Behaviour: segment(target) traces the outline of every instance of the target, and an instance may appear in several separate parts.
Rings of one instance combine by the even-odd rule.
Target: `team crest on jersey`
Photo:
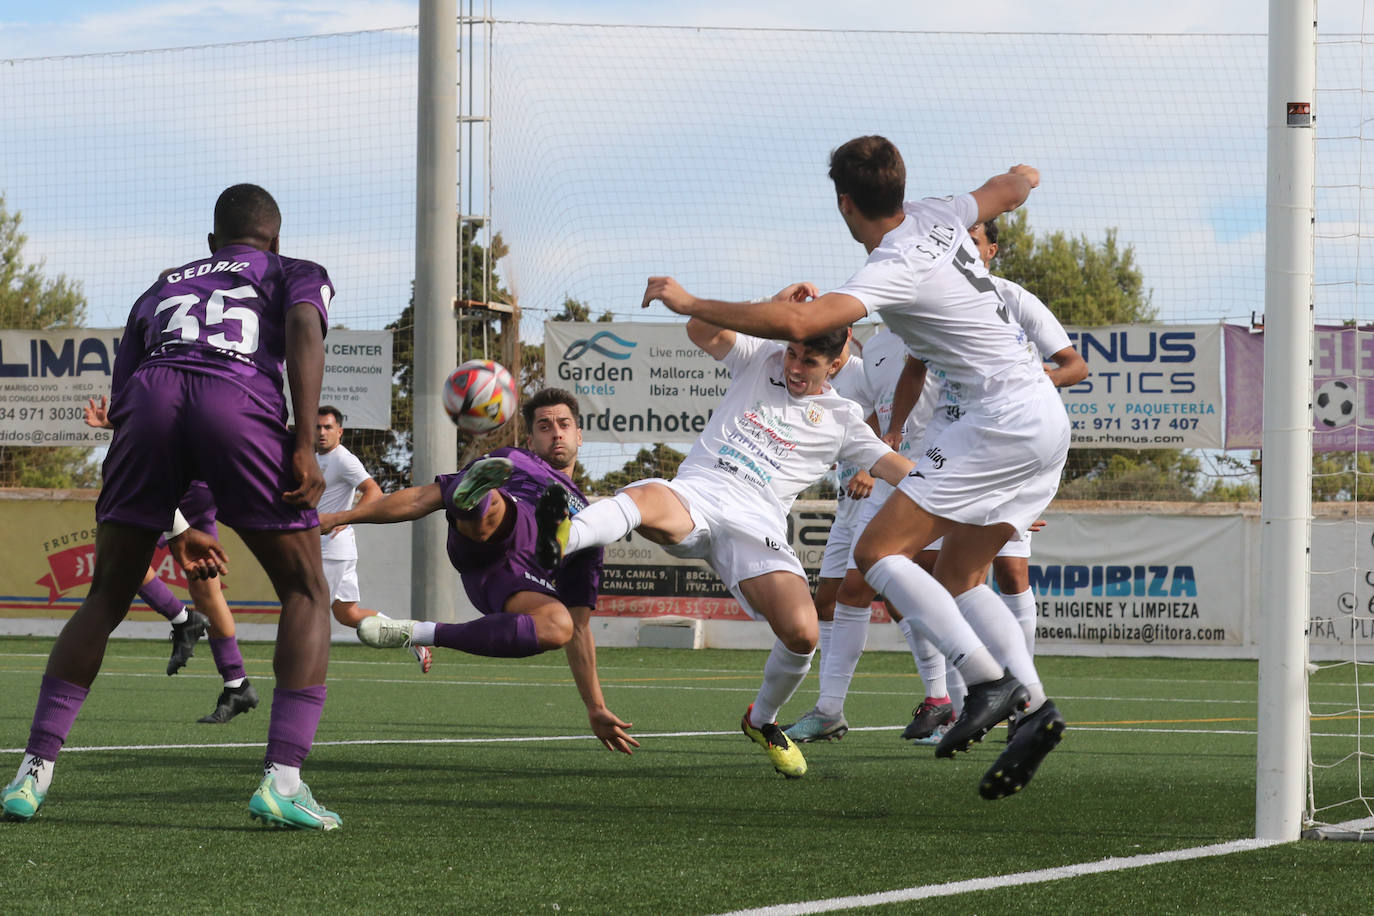
[[[805,415],[808,422],[813,425],[818,425],[823,421],[825,414],[824,410],[818,405],[814,403],[809,403],[806,408]]]

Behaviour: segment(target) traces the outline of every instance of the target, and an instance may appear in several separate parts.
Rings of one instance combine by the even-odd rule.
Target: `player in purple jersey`
[[[491,657],[522,657],[566,647],[568,662],[594,733],[607,749],[630,754],[639,743],[626,732],[632,726],[607,709],[597,675],[594,639],[590,627],[590,611],[596,606],[603,552],[587,551],[550,578],[533,556],[537,531],[534,510],[540,494],[553,483],[565,488],[574,512],[588,501],[571,479],[581,441],[580,414],[575,395],[553,387],[536,393],[521,405],[529,439],[529,449],[499,448],[455,474],[440,475],[431,483],[398,491],[350,510],[320,515],[322,532],[342,524],[399,522],[417,519],[443,508],[449,525],[447,551],[474,606],[484,615],[476,620],[459,624],[367,617],[358,624],[358,637],[377,649],[431,644]]]
[[[296,417],[313,417],[317,411],[324,359],[323,340],[332,285],[320,265],[279,255],[280,211],[271,196],[259,186],[244,184],[225,189],[215,204],[209,256],[165,273],[135,302],[122,337],[113,372],[110,419],[116,429],[103,468],[104,484],[98,500],[95,567],[89,594],[56,639],[42,682],[26,752],[15,780],[3,792],[3,811],[11,819],[30,820],[44,801],[58,755],[103,660],[108,637],[128,611],[161,532],[170,527],[176,505],[193,479],[204,480],[215,498],[221,520],[236,529],[268,574],[282,603],[273,671],[276,675],[263,777],[249,804],[250,816],[272,825],[327,830],[342,826],[338,815],[320,806],[299,776],[323,710],[329,647],[328,593],[323,573],[315,506],[323,487],[309,423],[287,430],[281,368],[285,365]],[[194,578],[224,571],[224,554],[191,529],[192,550],[179,549]]]
[[[236,638],[236,627],[218,578],[188,579],[187,587],[195,608],[189,611],[150,566],[137,594],[149,606],[168,620],[171,625],[172,649],[166,672],[172,676],[189,662],[197,641],[208,633],[211,652],[223,681],[223,688],[214,710],[196,721],[208,724],[221,724],[259,705],[258,694],[247,677],[242,656]],[[217,540],[216,508],[208,488],[203,481],[193,481],[178,505],[174,524],[168,535],[175,537],[191,527]],[[108,419],[107,399],[102,396],[98,402],[92,397],[85,409],[85,423],[96,428],[113,428]],[[158,547],[167,546],[167,535],[158,540]]]

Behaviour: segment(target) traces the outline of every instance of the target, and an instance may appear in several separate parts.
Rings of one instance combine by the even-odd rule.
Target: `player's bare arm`
[[[622,721],[606,707],[597,674],[594,638],[590,629],[590,607],[578,606],[569,609],[574,623],[573,635],[565,647],[566,656],[579,693],[587,709],[590,724],[594,733],[607,749],[630,755],[640,744],[627,732],[634,724]]]
[[[361,502],[350,509],[335,513],[324,513],[320,515],[320,533],[327,533],[344,525],[361,523],[380,524],[395,523],[415,520],[442,509],[444,505],[441,486],[436,481],[422,486],[406,488],[370,501]]]
[[[868,312],[859,300],[846,294],[831,292],[809,300],[783,299],[749,303],[699,299],[689,294],[670,277],[650,277],[642,305],[658,300],[676,313],[700,319],[714,326],[769,339],[797,341],[837,328],[847,326],[864,317]]]
[[[882,456],[870,469],[873,476],[883,480],[895,487],[899,486],[902,480],[914,469],[915,465],[909,460],[894,451]]]
[[[924,362],[908,354],[893,396],[890,428],[881,434],[883,439],[890,447],[897,449],[902,441],[902,427],[906,419],[914,408],[924,387],[928,368]]]
[[[1074,347],[1067,347],[1051,355],[1050,360],[1055,363],[1055,367],[1046,369],[1047,374],[1054,386],[1061,388],[1072,386],[1085,379],[1090,374],[1088,365]]]
[[[709,323],[701,319],[693,317],[688,320],[686,330],[691,341],[714,359],[721,360],[728,354],[735,344],[736,332]]]
[[[292,463],[293,474],[298,484],[297,488],[283,494],[284,501],[293,506],[310,507],[317,505],[324,488],[324,479],[315,456],[315,430],[313,424],[303,419],[317,417],[324,361],[322,320],[319,311],[311,303],[296,303],[288,310],[286,318],[286,369],[296,424]]]
[[[978,206],[978,222],[983,222],[1020,207],[1028,197],[1031,190],[1039,186],[1039,171],[1032,166],[1020,164],[1013,166],[1005,173],[990,178],[983,186],[971,192]]]
[[[380,487],[373,478],[368,477],[357,487],[357,497],[353,507],[361,506],[382,499],[384,494]],[[330,530],[322,530],[322,534],[328,534],[333,537],[348,527],[346,523],[342,523]]]

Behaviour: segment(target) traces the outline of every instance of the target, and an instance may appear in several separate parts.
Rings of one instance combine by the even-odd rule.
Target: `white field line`
[[[315,741],[312,747],[341,746],[418,745],[469,745],[590,741],[598,740],[591,734],[456,738],[358,739]],[[201,742],[195,743],[82,746],[64,746],[62,753],[82,753],[166,750],[177,749],[203,750],[265,747],[265,742]],[[1257,732],[1231,729],[1189,729],[1087,726],[1071,727],[1073,732],[1122,732],[1142,734],[1200,734],[1222,736],[1254,736]],[[714,730],[634,733],[637,739],[670,739],[700,737],[739,737],[737,728],[723,731]],[[851,727],[850,732],[899,732],[904,726]],[[25,747],[0,748],[0,754],[24,753]],[[912,745],[913,753],[919,753],[928,746]]]
[[[1128,857],[1113,857],[1097,861],[1045,869],[874,893],[732,911],[721,916],[791,916],[877,906],[956,895],[970,892],[1061,880],[1092,874],[1120,871],[1181,861],[1219,856],[1265,848],[1285,842],[1276,840],[1245,839],[1199,847]]]

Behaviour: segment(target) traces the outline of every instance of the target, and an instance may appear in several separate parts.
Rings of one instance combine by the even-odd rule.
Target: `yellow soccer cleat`
[[[756,727],[750,723],[751,703],[741,720],[741,727],[744,734],[766,750],[775,770],[782,775],[790,779],[800,778],[807,772],[807,764],[799,748],[783,732],[775,722]]]

